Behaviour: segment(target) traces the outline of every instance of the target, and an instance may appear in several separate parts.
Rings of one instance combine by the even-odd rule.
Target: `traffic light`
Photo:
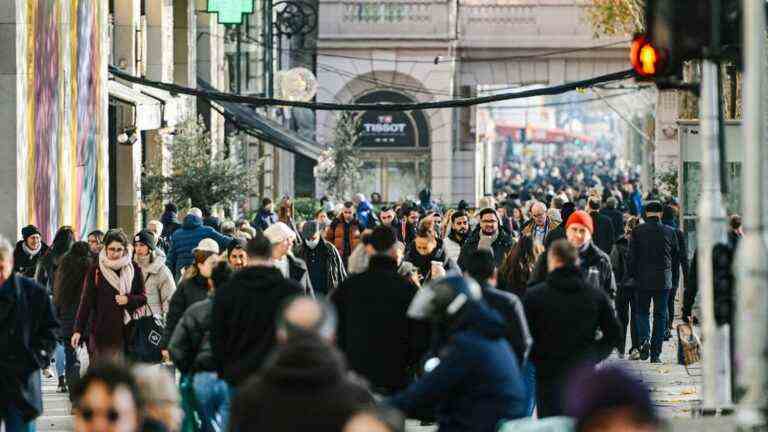
[[[647,78],[655,78],[666,74],[668,66],[668,59],[669,55],[667,50],[656,47],[645,34],[637,34],[633,40],[631,45],[630,56],[631,63],[635,71],[640,77]]]
[[[728,245],[723,243],[719,243],[714,246],[712,258],[713,262],[714,290],[715,312],[715,320],[718,326],[732,323],[734,311],[734,285],[733,258],[733,249]]]

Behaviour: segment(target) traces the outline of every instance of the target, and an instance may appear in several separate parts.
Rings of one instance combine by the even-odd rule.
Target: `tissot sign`
[[[429,146],[428,130],[426,120],[421,111],[405,112],[369,111],[363,113],[359,126],[359,145],[363,147],[425,147]],[[384,90],[369,93],[357,99],[356,103],[404,103],[413,102],[410,98],[400,93]]]

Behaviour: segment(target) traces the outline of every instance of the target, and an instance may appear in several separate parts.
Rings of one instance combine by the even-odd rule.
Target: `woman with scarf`
[[[164,322],[171,298],[176,289],[175,283],[172,275],[165,263],[165,254],[157,247],[156,238],[149,230],[143,230],[136,235],[133,240],[134,248],[134,260],[140,267],[147,297],[147,306],[152,314]]]
[[[35,274],[39,260],[43,256],[45,256],[49,248],[42,240],[41,234],[35,225],[28,225],[21,230],[22,236],[22,240],[17,243],[14,252],[14,263],[13,272],[29,278],[33,278]]]
[[[88,273],[75,321],[74,332],[71,338],[71,343],[74,348],[80,345],[83,329],[90,328],[88,347],[92,360],[126,353],[128,325],[131,320],[131,314],[140,312],[147,300],[141,275],[141,269],[132,260],[127,236],[120,228],[107,232],[104,238],[104,248],[98,256],[98,262]]]

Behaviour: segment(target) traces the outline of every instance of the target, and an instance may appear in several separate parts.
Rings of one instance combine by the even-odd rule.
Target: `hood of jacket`
[[[553,289],[566,292],[576,292],[587,288],[587,284],[584,280],[580,269],[574,266],[567,266],[555,270],[549,273],[546,278],[547,286]]]
[[[475,331],[490,339],[497,339],[505,337],[507,325],[499,313],[489,307],[485,301],[481,300],[479,301],[471,301],[467,303],[461,317],[450,332],[452,334],[458,333],[464,331]]]
[[[192,214],[189,214],[185,216],[182,228],[186,230],[192,230],[202,226],[203,224],[202,218]]]
[[[345,366],[342,355],[337,349],[328,345],[317,338],[302,338],[278,347],[272,356],[266,361],[262,374],[263,380],[271,386],[284,389],[289,388],[308,390],[331,386],[343,381]]]

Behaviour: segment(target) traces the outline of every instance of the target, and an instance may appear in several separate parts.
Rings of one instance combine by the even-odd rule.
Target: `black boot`
[[[650,356],[650,344],[647,340],[641,345],[640,352],[640,359],[644,361],[647,360]]]
[[[64,375],[58,377],[58,390],[56,390],[60,393],[65,393],[68,391],[66,383],[66,380]]]

